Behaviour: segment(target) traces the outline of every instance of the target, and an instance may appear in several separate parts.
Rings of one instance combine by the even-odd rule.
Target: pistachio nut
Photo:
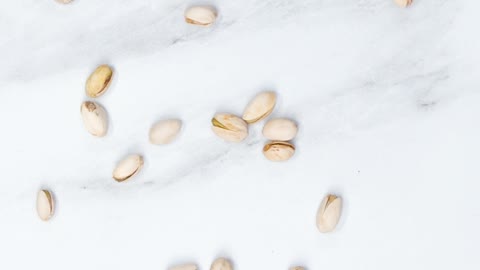
[[[327,195],[323,200],[318,211],[316,220],[318,231],[325,233],[330,232],[334,230],[338,223],[341,215],[342,207],[342,199],[334,195]]]
[[[198,266],[196,264],[190,263],[189,264],[185,264],[174,266],[169,268],[169,270],[198,270]]]
[[[267,91],[258,94],[253,98],[247,106],[245,110],[242,118],[248,123],[254,123],[267,117],[273,110],[275,106],[276,102],[276,94],[273,92]]]
[[[177,136],[180,131],[182,126],[182,122],[177,119],[170,119],[166,120],[163,120],[156,123],[151,127],[149,134],[149,139],[152,144],[167,144],[173,141]]]
[[[221,138],[227,141],[234,142],[239,142],[245,139],[248,135],[248,126],[246,122],[241,118],[231,114],[219,113],[214,116],[211,121],[213,126],[212,127],[214,133]]]
[[[188,8],[185,12],[184,17],[185,15],[185,21],[190,24],[198,25],[203,26],[208,26],[214,23],[216,19],[217,15],[216,9],[210,6],[195,6]]]
[[[272,161],[285,161],[289,159],[293,156],[295,152],[295,148],[294,145],[288,142],[277,141],[273,141],[266,144],[263,149],[263,153],[266,158]]]
[[[105,110],[102,106],[95,102],[86,101],[81,104],[81,113],[84,125],[87,131],[94,136],[101,137],[105,136],[108,130],[108,118],[107,114]]]
[[[37,208],[37,213],[40,219],[44,221],[48,221],[53,215],[54,211],[54,200],[51,192],[47,190],[40,190],[37,194],[37,200],[36,204]]]
[[[112,68],[107,65],[101,65],[96,68],[94,72],[88,77],[86,84],[86,95],[92,98],[95,98],[102,95],[108,88],[112,80],[113,72]]]
[[[406,7],[412,4],[413,0],[395,0],[395,2],[398,6],[402,7]]]
[[[233,268],[232,264],[228,259],[224,258],[216,258],[218,259],[214,260],[211,266],[210,270],[233,270]]]
[[[289,119],[283,118],[275,118],[277,119],[272,119],[268,121],[265,125],[263,129],[263,134],[267,139],[275,141],[287,141],[291,140],[297,135],[298,129],[297,124],[293,121]]]
[[[122,182],[127,180],[132,177],[139,172],[142,167],[144,163],[143,157],[137,154],[133,154],[128,156],[118,163],[116,167],[113,172],[113,178],[118,182]]]

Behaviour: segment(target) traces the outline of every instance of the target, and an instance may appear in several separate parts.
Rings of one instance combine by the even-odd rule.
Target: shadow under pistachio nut
[[[394,0],[397,5],[401,7],[406,7],[412,4],[413,0]]]
[[[210,270],[233,270],[233,266],[229,259],[223,258],[216,258],[212,263]]]
[[[329,194],[323,199],[317,214],[317,219],[316,221],[318,230],[321,232],[326,233],[333,231],[336,227],[339,221],[341,215],[342,209],[342,199],[338,196]]]
[[[216,19],[217,15],[216,9],[210,6],[195,6],[188,8],[185,12],[184,17],[185,15],[185,21],[190,24],[198,25],[203,26],[208,26],[214,23]]]
[[[47,190],[40,190],[37,194],[37,200],[36,205],[37,209],[37,213],[40,219],[44,221],[48,221],[53,215],[54,211],[54,201],[53,196],[51,192]]]
[[[276,103],[276,95],[274,92],[266,91],[258,94],[253,98],[247,106],[245,110],[242,118],[248,123],[254,123],[263,119],[270,115],[274,108]]]
[[[113,75],[113,71],[111,67],[107,65],[101,65],[96,68],[94,72],[88,77],[86,84],[86,93],[88,97],[94,98],[98,97],[105,93],[109,86],[112,80]]]
[[[223,113],[219,113],[214,116],[211,121],[212,123],[212,129],[215,134],[219,137],[227,141],[232,142],[239,142],[244,140],[248,135],[248,124],[244,120],[237,116],[230,114]]]
[[[294,154],[295,153],[295,149],[294,145],[288,142],[277,141],[273,141],[266,144],[263,149],[263,153],[266,158],[272,161],[285,161],[291,158]]]
[[[106,136],[108,129],[108,117],[107,113],[103,107],[97,103],[89,101],[84,101],[81,106],[81,112],[82,118],[85,128],[88,132],[94,136],[101,137]]]
[[[285,118],[276,118],[268,121],[265,125],[262,132],[265,137],[270,140],[275,141],[288,141],[293,139],[297,135],[298,129],[297,124],[292,120]]]
[[[190,263],[189,264],[185,264],[173,266],[168,269],[169,270],[198,270],[198,266],[196,264]]]
[[[182,126],[182,122],[177,119],[169,119],[167,120],[163,120],[156,123],[151,127],[149,134],[149,139],[152,144],[160,145],[161,144],[167,144],[173,141],[177,136],[180,131]]]
[[[138,173],[143,166],[144,162],[143,157],[139,155],[135,154],[128,156],[118,163],[112,174],[113,178],[118,182],[123,182],[129,179]]]

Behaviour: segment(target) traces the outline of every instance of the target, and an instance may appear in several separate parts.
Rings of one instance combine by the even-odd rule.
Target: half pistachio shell
[[[95,102],[86,101],[81,104],[81,113],[84,125],[87,131],[91,134],[98,137],[102,137],[106,135],[108,130],[108,118],[107,114],[105,110],[102,106]]]
[[[37,208],[37,212],[40,219],[44,221],[48,221],[53,215],[54,211],[54,200],[51,192],[47,190],[40,190],[37,195],[37,200],[36,204]]]
[[[248,124],[244,120],[237,116],[230,114],[222,113],[218,113],[211,119],[213,132],[218,136],[223,139],[230,142],[239,142],[244,140],[248,135]]]
[[[184,17],[185,15],[185,21],[190,24],[198,25],[203,26],[208,26],[214,23],[216,19],[217,15],[216,9],[210,6],[195,6],[188,8],[185,12]]]
[[[263,149],[263,153],[266,158],[272,161],[285,161],[291,158],[294,154],[295,153],[295,149],[294,145],[288,142],[277,141],[273,141],[266,144]]]
[[[211,266],[210,270],[233,270],[233,268],[232,264],[228,259],[224,258],[216,258],[218,259],[214,260]]]
[[[273,110],[275,106],[276,102],[276,94],[273,92],[268,91],[257,94],[251,101],[247,106],[245,110],[242,118],[248,123],[254,123],[263,119],[267,117]]]
[[[342,199],[334,195],[327,195],[323,200],[317,214],[317,222],[316,220],[318,230],[323,233],[327,233],[333,231],[337,225],[339,221],[341,215],[342,207]]]
[[[139,172],[142,167],[144,163],[143,157],[137,154],[133,154],[128,156],[118,163],[116,167],[113,172],[113,177],[117,182],[121,182],[125,181],[129,179]]]
[[[190,263],[189,264],[185,264],[174,266],[169,268],[169,270],[198,270],[198,266],[196,264]]]
[[[277,119],[272,119],[268,121],[265,125],[263,129],[263,134],[267,139],[277,141],[288,141],[293,139],[296,135],[298,131],[297,124],[293,121],[289,119],[283,118],[275,118]]]
[[[112,68],[107,65],[101,65],[95,69],[95,71],[91,74],[87,80],[86,85],[86,93],[88,97],[95,98],[101,96],[108,88],[112,80],[113,72]]]
[[[395,0],[395,2],[398,6],[402,7],[406,7],[412,4],[413,0]]]
[[[152,144],[160,145],[161,144],[167,144],[173,141],[177,136],[180,131],[182,126],[182,122],[177,119],[170,119],[166,120],[163,120],[156,123],[151,127],[149,134],[149,139]]]

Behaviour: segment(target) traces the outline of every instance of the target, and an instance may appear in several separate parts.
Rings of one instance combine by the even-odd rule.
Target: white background
[[[237,270],[284,269],[299,263],[311,270],[392,269],[479,269],[480,215],[479,161],[480,153],[480,37],[478,33],[480,2],[472,0],[415,0],[412,6],[403,10],[389,0],[256,0],[208,2],[216,6],[220,15],[214,27],[204,28],[184,24],[183,10],[197,1],[77,0],[69,5],[61,5],[52,0],[1,1],[0,10],[0,269],[165,269],[173,264],[193,261],[206,270],[215,257],[231,257]],[[269,163],[260,152],[266,140],[260,135],[264,122],[251,126],[249,139],[239,144],[224,143],[210,131],[210,118],[217,112],[241,113],[251,98],[261,90],[275,90],[280,100],[272,116],[293,118],[300,124],[295,157],[286,163]],[[102,62],[115,67],[115,79],[108,92],[98,100],[109,112],[111,126],[107,137],[96,139],[85,131],[78,109],[85,98],[84,85],[89,74]],[[344,197],[344,213],[336,232],[322,235],[315,227],[315,214],[322,198],[330,192]],[[181,136],[170,146],[153,146],[148,143],[148,129],[154,122],[172,116],[185,121]],[[117,183],[110,177],[115,164],[128,153],[142,153],[146,162],[143,172],[129,182]],[[53,190],[58,205],[55,217],[48,223],[39,221],[35,211],[36,192],[42,187]]]

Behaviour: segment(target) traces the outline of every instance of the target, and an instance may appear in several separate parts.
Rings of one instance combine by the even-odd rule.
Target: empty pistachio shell
[[[278,141],[288,141],[294,138],[297,134],[298,128],[295,122],[289,119],[283,118],[275,118],[277,119],[272,119],[268,121],[265,125],[263,129],[263,135],[268,139]]]
[[[95,71],[91,74],[87,80],[86,85],[86,94],[90,97],[94,98],[99,96],[103,94],[107,89],[110,84],[111,80],[112,80],[113,72],[112,68],[107,65],[102,65],[97,67]]]
[[[198,270],[198,268],[196,264],[190,263],[191,264],[186,264],[174,266],[169,268],[169,270]]]
[[[337,225],[341,215],[342,207],[342,199],[334,195],[327,195],[323,200],[317,214],[317,227],[319,231],[325,233],[333,231]]]
[[[195,6],[188,8],[185,12],[185,21],[190,24],[205,26],[208,26],[215,22],[217,16],[216,11],[213,7],[209,6]]]
[[[173,141],[176,137],[181,129],[182,123],[180,120],[174,119],[167,120],[163,120],[156,123],[151,127],[149,134],[149,139],[152,144],[167,144]]]
[[[411,4],[413,0],[395,0],[395,2],[398,6],[402,7],[406,7],[410,5]]]
[[[275,141],[268,143],[264,146],[263,150],[263,154],[264,154],[266,158],[272,161],[285,161],[289,159],[293,156],[295,152],[295,148],[293,144],[286,142],[278,141]]]
[[[305,268],[301,266],[297,266],[289,268],[289,270],[305,270]]]
[[[268,92],[263,92],[254,97],[254,98],[247,106],[245,110],[242,118],[248,123],[254,123],[268,116],[273,110],[275,106],[276,102],[276,95],[274,92],[270,92],[266,91]]]
[[[105,110],[102,106],[95,102],[86,101],[81,104],[81,113],[84,125],[87,131],[93,135],[98,137],[102,137],[106,135],[108,128],[108,118],[107,114]]]
[[[53,215],[54,211],[54,200],[52,195],[50,191],[46,190],[40,190],[37,195],[37,212],[40,219],[44,221],[48,221]]]
[[[234,142],[239,142],[245,139],[248,135],[248,126],[246,122],[241,118],[230,114],[220,113],[215,115],[212,119],[212,128],[215,134],[221,138],[227,141]]]
[[[113,177],[116,181],[121,182],[127,180],[139,172],[139,171],[142,167],[144,163],[143,158],[142,156],[135,154],[134,155],[130,155],[125,158],[121,161],[120,161],[116,167],[113,172]]]
[[[232,264],[228,259],[224,258],[216,258],[218,259],[214,260],[211,266],[210,270],[233,270],[233,268]]]

